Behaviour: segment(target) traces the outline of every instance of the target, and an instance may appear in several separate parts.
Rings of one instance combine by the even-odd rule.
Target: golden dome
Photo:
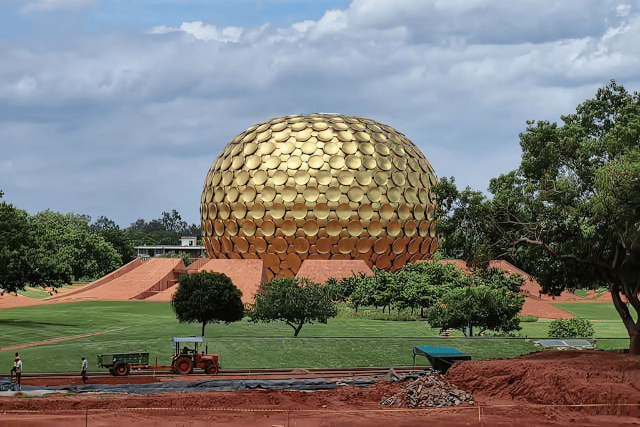
[[[409,262],[431,258],[437,247],[434,218],[435,194],[430,190],[436,181],[433,169],[420,150],[402,134],[390,127],[365,118],[326,114],[310,114],[277,118],[253,126],[234,138],[214,161],[206,177],[201,200],[201,214],[203,239],[211,258],[263,259],[269,279],[280,277],[294,277],[304,259],[360,259],[379,268],[395,271]]]

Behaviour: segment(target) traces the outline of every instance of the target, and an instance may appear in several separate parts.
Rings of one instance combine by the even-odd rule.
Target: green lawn
[[[438,332],[422,321],[382,321],[345,318],[335,318],[324,324],[304,325],[298,338],[293,338],[293,329],[281,322],[253,324],[245,320],[228,325],[220,324],[206,325],[206,336],[210,351],[219,352],[222,368],[326,367],[410,365],[412,361],[412,348],[416,345],[431,345],[452,346],[470,354],[475,358],[512,357],[536,350],[532,343],[521,340],[438,338]],[[88,357],[92,370],[98,370],[93,361],[98,353],[121,352],[140,350],[150,351],[152,364],[157,356],[159,364],[168,364],[173,351],[172,336],[200,335],[200,324],[178,324],[168,303],[132,302],[79,302],[0,310],[0,347],[55,338],[117,329],[104,334],[19,350],[25,366],[25,372],[54,372],[79,370],[81,356]],[[7,372],[10,368],[14,350],[0,352],[0,361],[6,360]],[[416,362],[428,365],[424,359]]]
[[[206,338],[210,351],[219,353],[222,368],[271,368],[412,365],[412,348],[417,345],[451,346],[469,354],[475,359],[490,358],[507,358],[536,351],[532,341],[523,339],[467,338],[462,337],[440,338],[438,332],[423,321],[392,321],[360,319],[340,316],[325,324],[304,325],[298,338],[293,338],[293,329],[281,322],[252,324],[246,319],[229,325],[211,324],[206,326]],[[197,324],[179,324],[168,303],[134,302],[77,302],[0,310],[0,347],[95,332],[111,331],[93,336],[19,350],[25,366],[25,372],[58,372],[79,370],[81,356],[88,357],[91,370],[99,370],[94,363],[97,354],[141,350],[150,351],[151,363],[169,364],[174,348],[170,337],[199,335],[201,326]],[[599,348],[624,348],[628,346],[628,335],[611,304],[592,303],[588,304],[558,303],[558,307],[577,315],[588,318],[593,321]],[[521,336],[529,338],[546,338],[550,321],[541,319],[536,322],[522,322]],[[9,372],[14,350],[0,352],[0,364]],[[419,365],[428,364],[426,359],[416,360]]]

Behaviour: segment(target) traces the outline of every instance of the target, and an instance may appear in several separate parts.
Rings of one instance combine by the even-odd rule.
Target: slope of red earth
[[[615,426],[640,424],[640,357],[601,351],[545,351],[508,360],[481,360],[455,363],[445,378],[459,388],[473,393],[475,404],[471,406],[425,409],[393,409],[379,405],[381,398],[395,394],[405,383],[380,382],[368,387],[346,386],[338,389],[308,392],[256,390],[225,392],[192,392],[151,395],[107,395],[103,394],[53,395],[44,398],[0,397],[0,425],[23,425],[38,426],[61,425],[175,426],[180,425],[199,426],[223,424],[230,426],[347,426],[351,427],[436,425],[443,426]]]

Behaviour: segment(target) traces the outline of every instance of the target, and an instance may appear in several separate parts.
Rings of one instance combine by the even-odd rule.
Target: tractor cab
[[[199,368],[204,369],[206,373],[213,375],[219,370],[218,354],[207,354],[209,349],[205,346],[205,353],[199,353],[198,345],[204,342],[203,337],[172,337],[175,344],[175,351],[172,360],[172,370],[177,373],[182,374],[187,374],[192,373],[194,368]]]

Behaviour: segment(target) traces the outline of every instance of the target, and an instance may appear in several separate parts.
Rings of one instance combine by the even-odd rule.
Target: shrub
[[[520,320],[520,322],[536,322],[540,319],[536,316],[532,315],[527,315],[523,316],[518,316]]]
[[[594,330],[592,324],[588,319],[576,318],[569,319],[557,319],[550,323],[549,328],[548,336],[555,338],[565,338],[588,337],[592,337],[594,334]]]

